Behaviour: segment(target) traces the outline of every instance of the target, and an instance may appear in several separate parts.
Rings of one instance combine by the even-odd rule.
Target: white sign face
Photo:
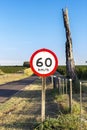
[[[47,49],[41,49],[39,50],[34,53],[33,54],[30,61],[30,65],[35,74],[40,75],[38,76],[43,76],[43,77],[51,75],[53,73],[55,73],[53,72],[57,69],[58,65],[58,61],[56,55],[51,51]]]

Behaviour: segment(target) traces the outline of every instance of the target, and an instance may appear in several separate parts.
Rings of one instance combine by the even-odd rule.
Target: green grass
[[[0,66],[0,68],[1,74],[6,73],[15,73],[24,71],[25,68],[26,70],[26,67],[20,66]],[[85,65],[81,66],[81,65],[77,66],[76,67],[76,72],[79,79],[83,79],[87,80],[87,66]],[[58,72],[63,75],[66,76],[66,66],[59,66],[58,68]]]
[[[87,123],[84,123],[86,122],[80,120],[80,107],[79,103],[74,100],[73,99],[72,108],[72,114],[69,113],[69,99],[68,95],[64,94],[66,95],[58,95],[58,91],[59,90],[55,89],[52,91],[52,95],[54,98],[54,102],[56,102],[58,104],[59,108],[59,112],[57,113],[58,117],[59,118],[50,118],[46,119],[43,123],[39,123],[36,127],[35,125],[35,130],[87,130]]]
[[[87,80],[87,66],[83,66],[85,65],[81,66],[76,66],[76,72],[79,79]]]
[[[11,73],[7,74],[9,73],[6,74],[4,73],[0,75],[0,84],[9,83],[7,82],[16,81],[22,79],[23,79],[32,75],[33,73],[30,67],[29,69],[25,69],[24,72],[25,73]]]
[[[66,75],[66,66],[58,66],[58,72],[63,75]]]
[[[26,70],[26,67],[20,66],[0,66],[0,70],[5,73],[16,73],[24,70],[25,68]]]
[[[76,73],[79,79],[87,80],[87,66],[85,65],[79,65],[77,66],[76,67]],[[66,73],[66,66],[59,66],[57,71],[61,73],[60,74],[64,75],[65,77]]]
[[[58,90],[56,89],[51,90],[51,93],[47,95],[53,98],[53,102],[57,103],[60,108],[58,113],[56,113],[56,117],[58,118],[47,118],[42,124],[40,121],[41,117],[40,113],[40,109],[38,112],[38,105],[40,108],[41,98],[41,79],[37,79],[33,84],[28,86],[23,90],[15,95],[10,99],[6,102],[2,104],[0,104],[0,130],[13,130],[11,129],[18,130],[80,130],[80,127],[82,127],[82,130],[87,130],[87,124],[85,124],[82,120],[82,124],[81,122],[79,112],[79,106],[77,102],[73,101],[73,109],[72,114],[69,114],[68,103],[68,95],[58,95]],[[48,89],[48,86],[47,87]]]
[[[30,123],[34,124],[33,125],[32,127],[36,126],[35,127],[35,130],[80,130],[80,128],[81,126],[82,125],[82,130],[87,130],[87,123],[86,125],[83,121],[82,124],[81,123],[80,120],[80,107],[78,103],[74,101],[73,102],[72,116],[70,113],[69,115],[68,99],[68,95],[58,95],[58,91],[57,89],[53,89],[51,94],[46,96],[54,97],[53,98],[55,103],[57,103],[59,107],[59,112],[55,114],[59,117],[57,118],[48,118],[42,123],[35,123],[39,120],[35,118],[41,118],[37,116],[38,114],[38,112],[32,115],[30,114],[31,110],[33,111],[37,110],[34,108],[38,107],[38,103],[35,107],[35,104],[37,101],[40,102],[39,96],[41,89],[41,82],[39,83],[37,79],[32,85],[28,86],[21,92],[17,94],[5,103],[4,104],[0,104],[0,130],[13,130],[11,129],[18,130],[34,130],[30,128]],[[28,73],[28,70],[26,70],[25,73]],[[59,69],[61,70],[61,66]]]
[[[82,127],[82,129],[81,130],[87,130],[87,128],[84,123],[83,121],[82,124],[79,118],[79,117],[74,116],[76,115],[69,115],[71,114],[66,115],[62,114],[57,117],[59,118],[53,119],[54,118],[49,118],[45,121],[37,126],[35,129],[36,130],[80,130],[80,127]]]

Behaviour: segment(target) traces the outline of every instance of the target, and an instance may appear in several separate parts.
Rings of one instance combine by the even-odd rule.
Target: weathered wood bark
[[[73,79],[74,80],[78,79],[77,78],[75,71],[75,65],[73,55],[72,45],[72,41],[70,29],[69,24],[68,11],[67,7],[65,10],[62,10],[63,14],[64,25],[66,34],[66,64],[67,76]]]

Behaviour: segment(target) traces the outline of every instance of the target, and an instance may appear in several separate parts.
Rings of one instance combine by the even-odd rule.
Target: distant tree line
[[[21,66],[0,66],[0,71],[2,71],[4,73],[20,73],[24,71],[25,67]]]
[[[78,78],[83,80],[87,80],[87,66],[85,65],[77,65],[76,68],[76,73]],[[66,66],[59,66],[57,70],[59,73],[66,76]]]
[[[24,61],[23,66],[24,67],[30,67],[30,63],[28,61]]]

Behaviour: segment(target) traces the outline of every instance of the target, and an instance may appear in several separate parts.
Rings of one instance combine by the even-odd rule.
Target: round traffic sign
[[[40,49],[33,53],[30,59],[30,66],[33,71],[36,75],[44,77],[52,75],[56,70],[58,66],[58,59],[55,53],[48,49],[42,48],[44,49]]]

